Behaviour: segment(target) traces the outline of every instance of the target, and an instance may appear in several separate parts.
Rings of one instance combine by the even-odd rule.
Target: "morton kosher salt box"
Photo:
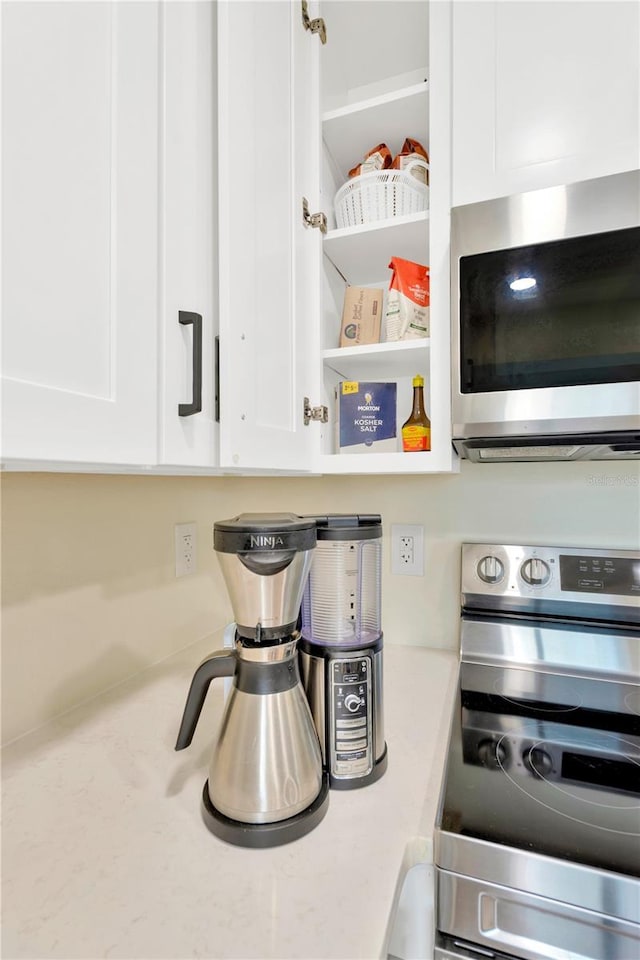
[[[397,383],[390,382],[340,381],[336,389],[337,431],[337,445],[340,453],[358,453],[391,452],[397,451],[397,429],[396,425]]]

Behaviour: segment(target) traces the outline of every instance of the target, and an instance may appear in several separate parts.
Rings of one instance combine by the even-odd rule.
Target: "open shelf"
[[[392,255],[427,265],[429,261],[429,211],[421,212],[328,232],[324,238],[323,251],[349,284],[365,285],[376,283],[389,275],[388,267]]]
[[[440,109],[430,118],[430,89],[448,91],[450,63],[439,47],[435,65],[429,62],[432,19],[448,42],[450,32],[447,12],[440,13],[438,5],[386,0],[378,0],[371,21],[362,18],[363,5],[354,0],[332,3],[328,0],[320,5],[331,39],[323,53],[321,77],[322,115],[322,197],[330,228],[322,240],[324,268],[320,339],[325,348],[320,354],[320,402],[328,407],[329,422],[319,427],[320,443],[313,459],[313,471],[323,475],[400,475],[447,474],[456,470],[451,443],[449,381],[449,342],[443,331],[449,326],[449,256],[443,240],[442,218],[449,187],[450,139],[447,110]],[[395,157],[406,138],[416,139],[435,158],[430,173],[436,181],[436,195],[430,187],[425,211],[334,230],[332,206],[337,191],[348,181],[348,170],[363,160],[367,151],[384,142]],[[393,256],[430,267],[434,294],[437,286],[439,296],[432,306],[433,338],[337,348],[345,285],[384,288],[383,318],[386,308]],[[339,453],[336,393],[341,381],[396,382],[396,444],[389,444],[393,452]],[[413,380],[417,373],[424,377],[426,409],[433,424],[431,452],[402,453],[401,428],[412,408]]]
[[[346,182],[349,170],[362,160],[364,154],[378,143],[385,142],[394,156],[400,150],[406,137],[410,137],[419,141],[428,152],[429,111],[428,82],[421,83],[325,113],[322,118],[323,139],[338,171]]]
[[[356,380],[396,380],[402,377],[412,377],[418,372],[429,369],[430,338],[330,349],[322,352],[323,363],[337,373],[341,379]]]
[[[328,454],[320,456],[318,467],[322,474],[410,474],[433,473],[452,473],[452,468],[450,455],[440,455],[435,452],[393,452],[391,453],[354,454]]]

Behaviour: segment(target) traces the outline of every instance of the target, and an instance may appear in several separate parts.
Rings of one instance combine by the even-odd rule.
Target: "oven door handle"
[[[568,955],[574,960],[599,960],[603,957],[624,957],[636,954],[628,952],[638,947],[640,931],[637,924],[613,915],[613,911],[625,912],[624,903],[602,903],[602,911],[596,911],[543,896],[438,869],[438,929],[445,935],[486,949],[497,950],[514,957],[543,958],[547,960],[566,960]],[[566,889],[572,896],[580,886],[580,878],[575,876],[574,890]]]

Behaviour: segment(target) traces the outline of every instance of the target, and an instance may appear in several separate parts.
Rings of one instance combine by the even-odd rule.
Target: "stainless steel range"
[[[482,544],[462,545],[462,598],[460,679],[436,833],[436,958],[518,958],[522,960],[639,960],[640,948],[640,552],[630,551]]]

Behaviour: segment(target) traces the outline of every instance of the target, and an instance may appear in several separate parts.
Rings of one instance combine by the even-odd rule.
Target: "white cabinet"
[[[536,0],[480,3],[455,0],[453,7],[453,206],[610,174],[640,167],[640,3],[615,0],[541,3]]]
[[[3,4],[3,250],[2,453],[5,464],[55,469],[215,468],[218,453],[214,363],[217,328],[216,250],[216,7],[209,3],[80,3]],[[195,388],[194,379],[201,379],[199,412],[185,416]],[[200,360],[194,372],[195,334],[201,333]]]
[[[157,262],[158,126],[158,9],[154,3],[53,3],[2,3],[2,167],[3,171],[2,452],[6,459],[124,464],[156,463]]]
[[[325,17],[329,42],[305,27],[301,1],[3,4],[3,136],[4,248],[2,456],[8,468],[131,470],[174,472],[405,473],[450,471],[454,466],[450,432],[449,386],[450,4],[399,0],[309,4],[309,17]],[[335,388],[340,379],[380,379],[398,382],[398,429],[411,410],[411,376],[423,374],[432,426],[432,451],[418,454],[338,455],[335,437]],[[338,230],[332,213],[334,193],[367,150],[384,139],[395,154],[407,136],[421,141],[431,154],[429,211]],[[388,286],[390,257],[410,258],[431,267],[431,336],[428,340],[340,350],[337,346],[345,284]],[[303,199],[311,214],[325,210],[329,229],[325,236],[303,219]],[[329,423],[305,422],[305,400],[329,413]],[[214,368],[217,333],[220,345],[219,379]]]
[[[313,205],[319,201],[319,143],[317,135],[317,39],[303,31],[299,4],[280,0],[268,3],[231,1],[219,3],[219,231],[221,463],[224,468],[310,471],[314,435],[303,423],[303,400],[313,364],[319,307],[319,257],[321,238],[317,231],[306,231],[302,218],[302,196]]]
[[[328,43],[303,27],[302,3],[220,3],[220,197],[221,461],[222,467],[276,469],[335,474],[445,472],[454,468],[450,429],[449,280],[450,139],[449,134],[449,3],[393,2],[309,4],[309,18],[323,17]],[[418,140],[430,151],[430,206],[426,212],[336,229],[332,200],[350,170],[370,148],[383,141],[397,154],[407,136]],[[338,347],[343,297],[346,284],[388,287],[392,255],[413,260],[431,267],[431,337],[427,340],[342,349]],[[340,380],[386,380],[398,382],[398,452],[401,448],[399,428],[411,411],[413,375],[425,376],[427,405],[432,423],[432,451],[425,453],[337,454],[335,389]],[[307,199],[310,214],[325,212],[328,228],[325,236],[303,222],[302,200]],[[329,421],[304,423],[304,397],[315,407],[326,407]],[[432,98],[441,99],[435,110],[429,105]]]
[[[216,414],[215,340],[218,330],[217,283],[217,73],[216,68],[217,24],[215,4],[185,0],[160,4],[159,47],[160,52],[159,139],[160,173],[158,235],[160,273],[158,406],[160,419],[158,461],[161,465],[188,468],[211,468],[218,464],[218,428]]]

